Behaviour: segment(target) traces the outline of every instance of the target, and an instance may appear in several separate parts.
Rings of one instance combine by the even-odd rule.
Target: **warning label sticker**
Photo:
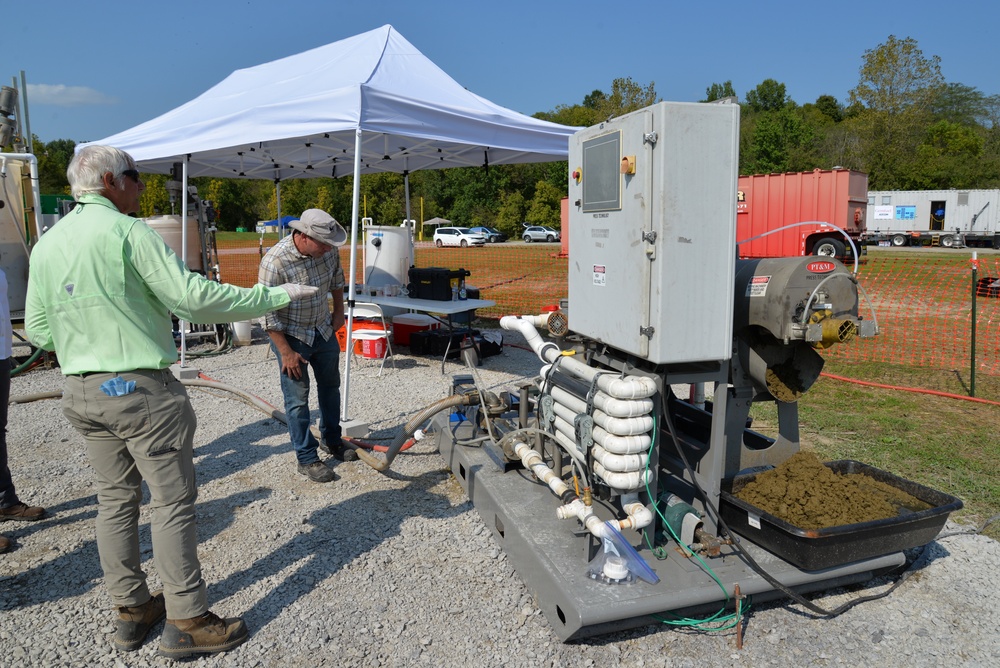
[[[593,284],[596,286],[606,286],[606,265],[593,265]]]
[[[765,296],[768,285],[771,278],[770,276],[754,276],[747,285],[746,297],[760,297]]]

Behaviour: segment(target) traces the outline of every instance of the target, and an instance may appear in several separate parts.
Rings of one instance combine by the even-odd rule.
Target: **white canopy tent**
[[[359,176],[366,173],[393,172],[405,175],[414,170],[565,160],[572,128],[535,119],[497,105],[465,89],[421,53],[388,24],[378,29],[255,67],[238,70],[200,96],[166,114],[95,143],[115,146],[131,154],[143,172],[170,173],[173,163],[183,163],[184,193],[188,178],[196,176],[271,179],[277,184],[286,179],[354,175],[348,303],[353,303],[359,214]],[[343,420],[347,421],[351,355],[346,355]],[[353,329],[353,311],[348,309],[347,328]],[[186,220],[186,196],[181,218]]]

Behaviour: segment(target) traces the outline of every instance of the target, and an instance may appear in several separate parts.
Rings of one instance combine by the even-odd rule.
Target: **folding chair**
[[[351,334],[352,340],[367,341],[374,341],[381,338],[385,339],[387,348],[386,353],[382,358],[378,376],[381,376],[386,358],[391,356],[393,368],[396,368],[393,352],[391,346],[391,330],[386,324],[383,312],[379,305],[366,302],[355,302],[353,313],[355,324],[361,320],[376,324],[377,328],[367,327],[363,329],[355,328]],[[351,353],[356,360],[353,344],[350,344]]]

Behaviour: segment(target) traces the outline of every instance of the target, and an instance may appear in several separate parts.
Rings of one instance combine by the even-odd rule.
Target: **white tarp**
[[[343,176],[353,173],[356,129],[362,129],[361,173],[404,172],[422,169],[564,160],[568,153],[568,138],[576,129],[535,119],[499,106],[466,90],[403,38],[390,24],[384,27],[265,64],[236,71],[197,98],[157,118],[97,142],[124,149],[135,158],[143,172],[168,173],[172,164],[191,156],[187,176],[248,177],[282,181],[293,178]]]

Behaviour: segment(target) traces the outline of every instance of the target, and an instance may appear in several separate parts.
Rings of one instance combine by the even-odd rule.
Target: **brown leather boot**
[[[130,607],[121,605],[118,609],[119,618],[116,622],[116,630],[113,642],[116,648],[125,651],[133,651],[139,649],[151,628],[165,616],[165,603],[162,591],[158,591],[153,593],[147,602],[139,606]]]
[[[209,610],[200,616],[194,618],[175,620],[167,619],[160,641],[159,654],[173,658],[184,658],[199,653],[214,653],[227,651],[239,645],[248,638],[248,631],[241,618],[221,618]]]
[[[0,553],[7,552],[11,546],[11,541],[7,537],[0,535]]]
[[[44,508],[38,507],[32,507],[22,502],[18,501],[17,503],[7,507],[0,508],[0,521],[14,520],[19,521],[34,521],[46,517],[46,512]]]

